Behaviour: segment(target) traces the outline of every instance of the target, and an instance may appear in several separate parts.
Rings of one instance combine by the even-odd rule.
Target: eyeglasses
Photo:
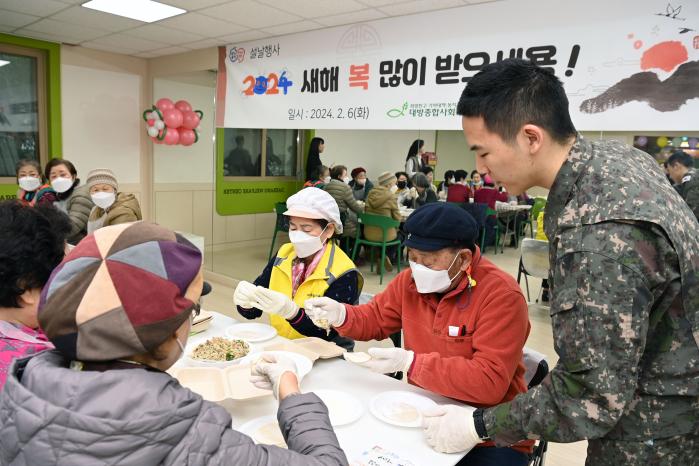
[[[200,302],[196,302],[192,310],[192,320],[199,316],[201,312],[201,304]]]

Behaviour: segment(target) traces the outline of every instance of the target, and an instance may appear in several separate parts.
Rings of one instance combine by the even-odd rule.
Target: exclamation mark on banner
[[[579,54],[580,50],[580,46],[576,44],[576,45],[573,46],[569,60],[568,64],[568,68],[565,73],[565,76],[569,77],[573,75],[573,68],[575,68]]]

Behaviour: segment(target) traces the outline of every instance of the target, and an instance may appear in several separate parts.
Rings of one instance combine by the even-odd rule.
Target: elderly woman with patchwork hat
[[[386,373],[405,371],[411,384],[478,407],[493,406],[510,400],[527,389],[524,378],[523,349],[530,330],[527,304],[517,283],[512,277],[481,255],[477,244],[478,230],[475,220],[465,210],[450,204],[437,202],[427,204],[416,210],[405,222],[410,269],[402,272],[368,304],[354,305],[339,303],[325,297],[309,299],[304,304],[310,318],[325,320],[342,335],[359,341],[380,340],[402,329],[406,348],[371,348],[367,351],[371,357],[361,365],[375,372]],[[464,458],[462,465],[526,465],[533,441],[527,441],[508,448],[496,448],[492,442],[482,443]],[[435,430],[447,412],[443,406],[424,415],[426,436],[429,444],[444,438]]]
[[[378,179],[378,185],[374,187],[367,198],[365,206],[365,213],[382,216],[390,217],[396,220],[401,220],[401,216],[398,205],[396,193],[398,189],[396,176],[392,173],[388,172],[383,172]],[[369,226],[365,226],[363,233],[365,238],[371,241],[383,241],[383,232],[379,227]],[[393,241],[397,236],[397,230],[394,228],[390,228],[387,233],[386,241]],[[392,271],[392,265],[387,255],[385,262],[385,270]],[[396,252],[394,247],[390,247],[389,255],[394,256]]]
[[[251,379],[256,386],[271,388],[279,401],[278,420],[289,449],[254,444],[252,439],[234,430],[228,411],[185,388],[165,371],[181,357],[204,286],[199,249],[178,234],[157,225],[139,222],[101,228],[81,241],[54,271],[41,294],[38,321],[56,350],[46,351],[32,357],[15,360],[0,399],[0,464],[34,465],[59,463],[75,465],[108,464],[124,466],[163,465],[270,465],[314,466],[347,465],[347,460],[332,429],[326,407],[316,395],[299,393],[297,370],[292,359],[265,354],[252,370]]]
[[[306,315],[303,304],[309,297],[326,296],[338,302],[357,303],[363,284],[363,278],[352,261],[331,238],[335,235],[343,232],[338,205],[330,194],[318,188],[308,187],[286,199],[287,211],[283,214],[288,218],[290,243],[281,246],[278,252],[253,283],[241,281],[235,290],[234,301],[240,314],[247,319],[260,318],[263,312],[269,313],[270,322],[282,337],[293,339],[309,336],[319,337],[350,350],[355,346],[353,340],[341,336],[334,330],[317,326]]]
[[[118,192],[118,182],[113,172],[108,169],[96,169],[89,172],[86,183],[92,200],[95,205],[90,213],[86,230],[89,234],[102,227],[137,221],[142,219],[140,206],[135,196],[129,193]]]

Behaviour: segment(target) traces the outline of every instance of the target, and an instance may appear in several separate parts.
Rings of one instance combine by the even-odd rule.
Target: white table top
[[[500,212],[517,211],[531,210],[532,206],[530,205],[514,205],[504,202],[496,201],[495,208],[496,206],[496,211]]]
[[[359,458],[364,451],[377,445],[394,452],[417,465],[428,465],[432,466],[453,465],[463,457],[464,453],[449,455],[436,452],[429,447],[420,428],[405,428],[389,425],[375,418],[369,411],[369,402],[373,397],[382,392],[392,390],[400,390],[418,393],[430,398],[440,404],[455,403],[455,401],[383,375],[375,373],[339,358],[325,360],[316,360],[312,371],[304,379],[301,386],[302,393],[308,392],[314,389],[328,389],[344,391],[354,396],[363,403],[365,411],[361,418],[352,424],[336,427],[335,432],[350,462]],[[270,415],[276,415],[278,405],[272,396],[242,401],[226,400],[220,404],[231,414],[235,428],[255,418]],[[238,321],[214,311],[214,319],[208,330],[188,338],[187,350],[213,336],[225,336],[225,328]],[[276,335],[276,338],[254,345],[264,346],[286,340]],[[182,359],[175,366],[188,366],[187,361]]]

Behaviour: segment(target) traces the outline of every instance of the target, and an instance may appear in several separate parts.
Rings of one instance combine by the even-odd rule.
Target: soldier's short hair
[[[667,160],[667,164],[668,166],[672,165],[673,167],[676,163],[680,163],[686,167],[694,167],[694,161],[692,156],[683,151],[675,151]]]
[[[556,142],[564,143],[577,133],[571,120],[568,108],[569,103],[561,82],[550,70],[538,66],[527,60],[517,59],[507,59],[486,66],[470,79],[458,102],[457,114],[467,117],[482,117],[486,127],[489,131],[499,135],[504,141],[511,142],[524,124],[533,124],[545,129]]]

